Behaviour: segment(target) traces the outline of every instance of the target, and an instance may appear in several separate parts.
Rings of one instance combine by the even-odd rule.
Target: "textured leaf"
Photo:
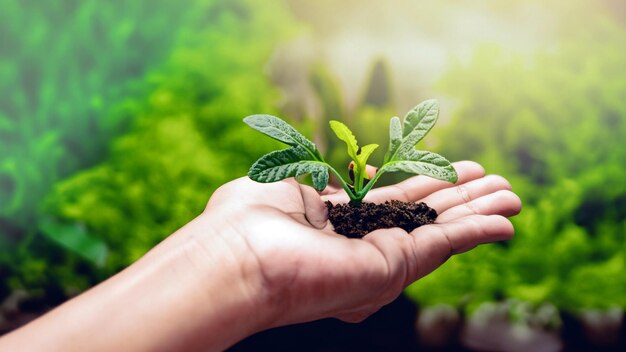
[[[351,130],[344,124],[338,121],[332,120],[329,123],[331,128],[338,138],[346,143],[348,151],[349,156],[355,161],[357,161],[357,156],[359,147],[358,146],[357,141]]]
[[[393,117],[390,122],[390,139],[388,151],[385,156],[385,162],[388,161],[391,156],[394,155],[401,143],[403,135],[401,122],[398,117]]]
[[[428,100],[417,105],[417,106],[407,113],[404,120],[403,127],[403,139],[396,152],[391,154],[390,160],[401,159],[404,157],[393,157],[396,155],[401,155],[410,152],[418,142],[422,140],[427,133],[431,130],[438,118],[439,110],[438,102],[435,100]]]
[[[407,113],[404,120],[403,129],[403,136],[406,137],[418,128],[421,130],[427,130],[424,134],[432,128],[436,122],[439,112],[439,106],[437,100],[431,99],[420,103]]]
[[[277,140],[292,146],[300,146],[313,155],[318,155],[316,145],[300,133],[291,125],[279,118],[271,115],[261,114],[257,114],[246,117],[243,121],[251,127]]]
[[[456,172],[450,162],[442,156],[431,152],[414,150],[408,158],[404,160],[398,160],[387,163],[379,170],[380,173],[385,172],[395,172],[400,171],[429,176],[438,179],[454,183],[457,181],[458,177]]]
[[[320,191],[327,186],[329,177],[328,170],[328,165],[323,162],[316,160],[301,146],[290,148],[273,152],[265,155],[255,162],[250,169],[248,175],[254,181],[266,183],[279,181],[290,177],[294,177],[310,173],[312,176],[314,188]]]
[[[376,181],[381,174],[385,172],[392,172],[401,171],[416,174],[420,174],[455,183],[459,177],[449,161],[443,157],[437,154],[425,151],[420,151],[415,149],[416,144],[423,139],[425,135],[429,132],[437,121],[439,110],[438,104],[436,100],[428,100],[419,104],[405,115],[405,117],[402,127],[400,127],[400,120],[396,117],[392,118],[390,122],[390,139],[389,150],[385,157],[385,163],[379,170],[376,176],[372,181]]]

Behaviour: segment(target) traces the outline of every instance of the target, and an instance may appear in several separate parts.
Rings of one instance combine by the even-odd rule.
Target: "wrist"
[[[137,265],[142,270],[153,265],[158,267],[151,270],[160,274],[150,280],[151,284],[158,287],[165,285],[178,285],[173,293],[159,297],[160,301],[171,302],[171,307],[163,310],[171,317],[162,319],[170,324],[175,323],[183,324],[168,331],[173,334],[167,341],[177,341],[171,346],[175,349],[197,349],[223,350],[243,338],[268,327],[271,317],[267,305],[262,304],[263,283],[258,264],[254,256],[249,254],[249,249],[244,239],[238,235],[225,214],[204,213],[171,236],[145,256]]]
[[[267,308],[257,304],[262,283],[255,271],[254,264],[241,258],[245,253],[245,248],[226,232],[212,216],[201,215],[161,243],[134,264],[108,280],[61,306],[39,319],[7,336],[0,344],[8,349],[23,350],[177,350],[223,350],[249,335],[268,327]]]
[[[233,224],[243,221],[240,217],[232,220],[229,215],[212,212],[202,214],[183,229],[172,236],[172,241],[181,241],[185,249],[176,260],[181,266],[189,271],[184,297],[188,297],[190,307],[199,320],[197,333],[192,336],[217,337],[221,339],[218,349],[223,349],[248,336],[269,327],[272,319],[271,307],[265,304],[264,284],[259,263],[245,240],[238,232]],[[213,341],[202,341],[201,346],[213,345]]]

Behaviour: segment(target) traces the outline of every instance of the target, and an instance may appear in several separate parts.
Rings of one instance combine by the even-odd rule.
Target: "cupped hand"
[[[348,200],[344,192],[329,188],[323,195],[292,180],[268,184],[258,184],[245,177],[228,183],[215,192],[203,214],[166,239],[131,266],[104,282],[0,340],[0,350],[102,350],[222,350],[255,332],[276,326],[333,316],[349,322],[359,322],[397,297],[405,287],[435,269],[452,255],[470,249],[478,244],[509,239],[513,236],[513,227],[506,217],[520,212],[521,203],[506,180],[497,176],[485,176],[481,166],[470,161],[454,164],[460,179],[455,185],[425,177],[414,177],[395,185],[372,190],[365,201],[380,202],[390,199],[425,202],[438,211],[439,216],[435,224],[427,225],[408,233],[398,228],[376,230],[361,239],[349,239],[334,233],[327,220],[327,209],[323,201],[340,202]]]
[[[336,203],[349,200],[342,190],[330,189],[322,195],[311,188],[290,180],[268,184],[260,184],[243,177],[223,186],[215,192],[202,216],[210,218],[216,235],[229,246],[231,253],[241,264],[241,272],[248,282],[251,302],[269,315],[268,325],[276,326],[328,317],[334,317],[350,322],[361,321],[398,296],[405,287],[437,268],[452,255],[468,250],[480,244],[510,239],[515,231],[507,217],[517,214],[521,208],[521,201],[511,190],[510,184],[502,177],[493,175],[485,176],[483,167],[473,162],[464,161],[453,164],[459,175],[458,183],[453,184],[421,176],[417,176],[395,185],[373,189],[364,201],[379,202],[392,199],[407,201],[424,201],[439,213],[435,224],[423,226],[409,233],[397,228],[377,230],[360,239],[350,239],[334,233],[327,219],[326,199]]]

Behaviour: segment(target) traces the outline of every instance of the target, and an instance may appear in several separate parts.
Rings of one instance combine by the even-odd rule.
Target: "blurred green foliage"
[[[144,73],[165,58],[176,38],[178,32],[170,29],[180,26],[185,20],[185,7],[171,4],[166,1],[103,2],[97,1],[27,1],[5,0],[0,13],[0,90],[2,94],[0,109],[0,200],[0,223],[9,223],[23,232],[32,230],[40,200],[58,180],[83,167],[94,164],[104,156],[109,139],[123,131],[132,118],[128,109],[134,102],[126,99],[126,95],[140,87]],[[9,235],[8,225],[0,227],[1,234]]]
[[[541,53],[531,58],[512,55],[494,47],[483,47],[468,64],[457,64],[444,79],[441,88],[459,98],[460,107],[446,132],[439,135],[442,154],[457,159],[473,159],[482,162],[490,173],[499,173],[510,179],[516,192],[521,195],[525,205],[522,214],[515,218],[516,238],[507,244],[485,246],[453,258],[441,269],[408,289],[409,295],[424,304],[447,303],[459,306],[475,307],[479,303],[499,297],[516,298],[537,304],[547,301],[569,311],[590,308],[626,307],[626,202],[626,149],[622,143],[626,138],[626,50],[626,28],[602,21],[590,30],[593,34],[581,33],[566,41],[556,51]]]
[[[253,131],[241,122],[242,117],[260,111],[273,113],[278,96],[262,70],[277,42],[290,34],[294,25],[279,3],[261,5],[260,1],[236,1],[189,1],[186,5],[154,3],[161,17],[168,17],[184,8],[185,26],[172,30],[167,23],[152,23],[164,32],[152,29],[152,36],[176,37],[175,45],[170,50],[157,38],[152,38],[144,54],[149,55],[152,47],[166,54],[157,67],[142,77],[140,91],[122,90],[127,98],[112,103],[111,108],[94,115],[90,126],[105,125],[116,119],[118,110],[132,111],[126,133],[113,141],[104,161],[57,184],[44,203],[40,202],[41,194],[31,194],[36,205],[16,204],[14,208],[33,211],[41,207],[40,227],[53,241],[85,257],[88,249],[93,253],[92,264],[53,246],[34,230],[17,245],[20,250],[2,256],[10,289],[25,288],[31,290],[51,285],[67,294],[77,289],[83,289],[128,265],[166,236],[201,212],[212,191],[225,182],[244,174],[263,148],[271,149],[277,146],[271,141],[257,141]],[[62,133],[65,127],[79,139],[78,145],[106,147],[111,135],[101,135],[98,129],[79,129],[82,116],[61,114],[67,125],[51,122],[45,133]],[[126,21],[114,14],[102,20],[115,27],[117,20]],[[132,60],[120,58],[120,67],[133,66]],[[14,141],[9,145],[33,147],[27,141]],[[122,49],[106,48],[116,53],[98,55],[113,58]],[[53,81],[61,92],[67,81]],[[44,173],[46,168],[30,164],[36,172]],[[18,171],[14,177],[21,182],[27,182]],[[117,11],[124,12],[126,4],[119,2]],[[109,249],[102,260],[102,243]],[[87,30],[93,22],[82,20]],[[108,77],[106,69],[99,69],[98,73]],[[65,157],[65,151],[59,150],[59,156]],[[42,263],[35,267],[24,263]],[[130,24],[143,22],[136,18]],[[69,30],[78,35],[81,31]],[[64,275],[54,275],[57,270]]]
[[[106,153],[110,139],[126,131],[136,115],[136,101],[129,97],[145,90],[143,76],[167,57],[180,32],[173,29],[186,22],[191,14],[184,6],[173,5],[166,1],[103,2],[95,1],[21,1],[7,0],[2,2],[0,15],[0,272],[3,278],[0,284],[0,297],[8,294],[8,290],[26,286],[36,288],[39,294],[48,283],[47,295],[60,297],[63,285],[85,287],[94,282],[90,266],[78,258],[72,256],[40,235],[45,234],[54,240],[61,228],[54,226],[40,214],[41,203],[55,183],[82,168],[93,165],[103,158]],[[102,243],[72,225],[65,228],[65,238],[56,242],[67,248],[78,250],[84,256],[97,262],[107,252]],[[46,231],[37,231],[46,220]],[[77,271],[84,275],[77,279]],[[68,280],[77,285],[66,285]]]

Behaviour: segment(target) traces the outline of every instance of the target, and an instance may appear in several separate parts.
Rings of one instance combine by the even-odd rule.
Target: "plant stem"
[[[383,168],[381,167],[365,186],[355,195],[360,203],[365,196],[371,189],[377,181],[380,176],[385,172]]]
[[[359,172],[357,172],[357,174],[355,178],[355,185],[354,183],[355,193],[358,194],[359,194],[363,188],[364,179],[365,171],[360,166],[359,168]]]
[[[361,203],[363,196],[359,196],[345,181],[341,175],[332,166],[328,165],[328,166],[330,170],[337,178],[342,186],[342,187],[350,198],[350,202],[353,203]]]

